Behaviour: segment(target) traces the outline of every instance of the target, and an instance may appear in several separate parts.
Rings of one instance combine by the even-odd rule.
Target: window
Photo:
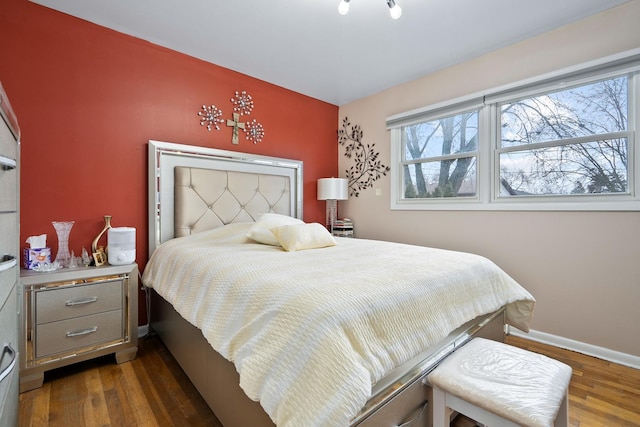
[[[511,197],[560,195],[564,196],[575,195],[613,193],[629,194],[628,172],[628,160],[630,134],[627,127],[628,119],[628,76],[621,76],[499,105],[500,112],[499,173],[501,188],[499,197]]]
[[[640,50],[527,82],[474,95],[388,118],[387,124],[392,136],[392,209],[483,209],[564,210],[640,210],[640,148],[635,146],[635,124],[640,122],[633,100],[640,97],[640,84],[635,81],[640,78]]]
[[[405,199],[420,198],[465,197],[475,197],[477,193],[477,183],[476,170],[478,139],[478,111],[472,111],[402,127],[402,136],[403,158],[402,162],[403,190]]]

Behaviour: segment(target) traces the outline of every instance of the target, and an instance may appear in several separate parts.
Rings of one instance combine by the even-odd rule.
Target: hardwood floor
[[[132,361],[117,365],[113,355],[107,356],[45,373],[44,387],[20,394],[19,425],[39,427],[112,426],[198,426],[223,427],[159,339],[154,336],[140,339],[138,357]]]
[[[138,357],[131,362],[116,365],[112,355],[59,369],[46,374],[43,388],[20,394],[20,426],[58,426],[62,427],[85,426],[200,426],[222,427],[158,337],[140,339]],[[570,425],[574,427],[640,427],[640,371],[569,351],[555,348],[514,337],[508,337],[508,343],[553,357],[570,365],[574,370],[570,388]],[[455,427],[473,427],[474,422],[459,416],[451,425]]]
[[[570,351],[560,349],[509,335],[507,343],[549,356],[565,363],[572,367],[573,373],[569,391],[569,411],[570,425],[576,427],[613,427],[640,426],[640,370],[634,369]]]

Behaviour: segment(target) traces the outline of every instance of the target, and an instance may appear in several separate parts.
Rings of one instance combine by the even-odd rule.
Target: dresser
[[[17,425],[18,417],[18,371],[17,367],[18,353],[18,289],[17,282],[18,278],[19,228],[19,127],[1,84],[0,85],[0,248],[0,347],[0,422],[0,426],[12,427]]]
[[[31,390],[42,386],[45,372],[52,369],[100,356],[113,353],[118,364],[135,358],[137,351],[137,298],[138,270],[136,264],[112,266],[66,268],[51,272],[36,272],[22,269],[20,276],[22,299],[20,327],[20,392]]]

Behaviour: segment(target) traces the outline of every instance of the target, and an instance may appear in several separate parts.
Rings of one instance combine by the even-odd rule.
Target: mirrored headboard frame
[[[289,215],[302,219],[303,199],[303,165],[302,161],[266,156],[166,142],[150,140],[148,146],[148,185],[149,257],[161,243],[174,237],[174,167],[181,166],[241,172],[277,175],[290,177],[291,189],[290,194],[292,211]]]

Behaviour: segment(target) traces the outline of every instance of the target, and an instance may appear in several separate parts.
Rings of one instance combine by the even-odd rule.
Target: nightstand
[[[20,276],[21,289],[20,338],[20,392],[42,387],[45,371],[108,354],[115,353],[117,364],[135,359],[137,351],[137,296],[138,270],[136,264],[114,266],[86,267],[59,270],[52,272],[36,272],[22,269]]]

